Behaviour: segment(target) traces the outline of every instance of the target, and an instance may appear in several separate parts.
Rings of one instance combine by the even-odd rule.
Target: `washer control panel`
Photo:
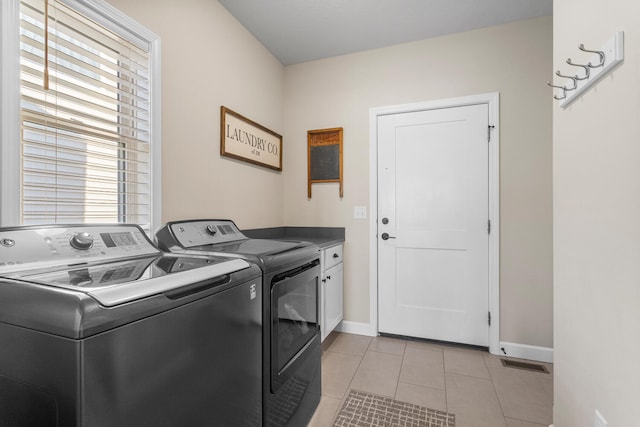
[[[107,260],[148,255],[159,253],[138,225],[116,225],[87,225],[32,227],[22,227],[0,228],[0,273],[5,272],[25,270],[43,267],[60,266],[97,260],[103,261]]]
[[[246,238],[231,220],[194,220],[172,223],[170,226],[171,232],[180,245],[185,248],[222,243],[246,239]]]

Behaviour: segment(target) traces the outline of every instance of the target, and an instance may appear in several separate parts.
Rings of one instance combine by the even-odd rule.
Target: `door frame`
[[[378,229],[377,223],[378,211],[378,129],[377,124],[379,116],[429,110],[484,104],[488,105],[489,123],[490,142],[488,141],[489,180],[488,184],[489,196],[489,219],[491,223],[491,232],[489,236],[489,279],[488,304],[491,315],[491,323],[489,327],[489,351],[493,354],[499,354],[500,336],[499,260],[500,256],[499,243],[500,226],[499,217],[499,159],[499,91],[483,94],[407,104],[378,107],[371,108],[369,117],[370,127],[370,145],[369,149],[370,165],[370,219],[369,223],[370,267],[370,329],[371,335],[378,335],[379,331],[378,316]]]

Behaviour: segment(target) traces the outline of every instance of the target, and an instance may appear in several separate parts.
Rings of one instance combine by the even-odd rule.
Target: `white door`
[[[488,217],[488,105],[476,105],[380,116],[378,120],[378,249],[379,331],[386,333],[477,345],[488,346]]]

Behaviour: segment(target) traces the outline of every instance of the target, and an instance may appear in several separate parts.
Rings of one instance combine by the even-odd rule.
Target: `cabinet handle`
[[[326,283],[326,279],[324,279],[320,280],[324,283]]]
[[[336,253],[334,253],[333,256],[333,258],[339,258],[339,255]]]
[[[327,280],[330,280],[331,278],[331,276],[327,276]]]

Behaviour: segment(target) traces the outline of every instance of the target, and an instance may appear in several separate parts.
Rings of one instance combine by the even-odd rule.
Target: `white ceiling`
[[[552,0],[217,0],[244,26],[284,65],[293,64],[428,38],[552,14]]]

